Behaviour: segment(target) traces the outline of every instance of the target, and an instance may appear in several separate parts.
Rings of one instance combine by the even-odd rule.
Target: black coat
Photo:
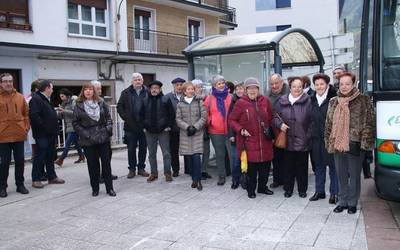
[[[40,138],[45,137],[54,136],[58,135],[59,127],[57,114],[54,108],[50,103],[48,99],[44,95],[40,93],[32,94],[32,98],[29,103],[29,115],[34,139],[35,138]]]
[[[146,98],[144,98],[142,107],[141,111],[141,115],[143,120],[144,127],[148,132],[153,133],[159,133],[169,127],[170,128],[172,127],[175,117],[175,113],[170,99],[166,96],[161,93],[158,95],[153,97],[150,93]]]
[[[171,105],[172,103],[173,111],[175,117],[176,111],[177,109],[177,104],[182,100],[179,100],[176,96],[174,92],[171,92],[165,95],[165,97],[169,99],[170,99]],[[179,133],[179,129],[180,130],[175,120],[175,118],[174,116],[173,121],[172,126],[171,128],[173,132]],[[182,96],[183,98],[183,95]]]
[[[98,122],[90,118],[85,111],[83,102],[77,102],[74,109],[72,125],[73,125],[75,131],[79,137],[79,142],[81,146],[90,146],[98,144],[102,144],[110,141],[110,137],[112,136],[112,121],[109,110],[109,106],[103,101],[99,101],[100,111],[100,118]]]
[[[122,91],[119,99],[117,105],[117,111],[120,116],[124,121],[124,130],[134,131],[143,130],[143,124],[140,120],[140,112],[143,99],[147,97],[147,90],[144,85],[138,96],[132,85],[131,86]]]
[[[327,97],[319,107],[316,96],[316,92],[311,98],[312,106],[312,151],[311,156],[316,165],[319,166],[334,165],[333,154],[328,153],[325,147],[324,135],[325,131],[325,125],[326,117],[330,99],[335,96],[336,96],[336,92],[332,86],[330,86],[328,92]]]

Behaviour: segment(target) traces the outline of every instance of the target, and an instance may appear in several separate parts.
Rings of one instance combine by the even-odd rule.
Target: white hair
[[[96,80],[93,80],[89,83],[92,83],[90,84],[96,87],[99,86],[101,87],[102,85],[100,81]]]
[[[216,75],[212,77],[211,82],[213,86],[220,81],[225,81],[225,78],[221,75]]]
[[[139,79],[143,80],[143,77],[141,73],[138,73],[136,72],[132,74],[132,80],[139,78]]]
[[[201,86],[203,84],[202,80],[198,79],[193,79],[192,82],[193,85],[196,86]]]

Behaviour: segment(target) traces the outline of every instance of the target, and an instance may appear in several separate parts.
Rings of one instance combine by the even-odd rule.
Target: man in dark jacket
[[[39,84],[39,92],[33,96],[29,104],[29,114],[33,135],[36,141],[37,147],[33,160],[32,169],[32,187],[37,188],[43,188],[44,186],[41,181],[42,174],[42,164],[45,163],[49,184],[64,184],[65,181],[57,177],[54,166],[53,157],[55,153],[55,144],[58,131],[58,122],[57,113],[50,103],[50,98],[53,91],[53,84],[48,80],[42,80]]]
[[[129,172],[127,178],[133,178],[136,174],[136,166],[138,170],[137,174],[147,178],[149,175],[145,170],[146,146],[146,138],[143,129],[143,124],[140,119],[140,112],[143,100],[147,95],[147,91],[143,84],[143,76],[139,73],[132,73],[132,85],[123,90],[117,104],[117,112],[124,121],[124,126],[125,138],[128,149],[128,154]],[[137,163],[136,150],[137,145],[139,145],[138,156],[138,161]]]
[[[289,93],[289,89],[287,85],[283,80],[279,74],[273,74],[270,78],[269,85],[270,83],[270,89],[267,95],[272,104],[273,111],[275,114],[278,100],[281,96]],[[270,186],[271,188],[275,188],[283,185],[284,178],[283,174],[284,170],[283,162],[284,154],[284,150],[273,146],[274,156],[273,161],[273,182]]]
[[[179,171],[180,167],[179,160],[179,129],[176,123],[174,117],[172,127],[170,133],[170,140],[171,158],[173,174],[173,178],[179,176]],[[174,88],[173,92],[166,94],[166,97],[169,98],[173,106],[174,114],[176,113],[176,108],[178,103],[183,95],[183,91],[182,87],[186,80],[179,77],[174,79],[171,83],[172,83]],[[185,173],[190,175],[190,166],[186,163],[188,162],[184,156],[185,162]]]
[[[150,182],[157,180],[158,176],[157,157],[157,145],[159,144],[161,148],[163,156],[164,174],[167,182],[172,182],[171,171],[171,165],[170,142],[169,133],[175,116],[174,113],[171,101],[168,97],[164,96],[161,90],[162,83],[156,80],[149,83],[149,95],[143,100],[143,104],[141,110],[141,115],[144,125],[147,144],[149,152],[149,159],[151,170],[151,174],[147,181]]]

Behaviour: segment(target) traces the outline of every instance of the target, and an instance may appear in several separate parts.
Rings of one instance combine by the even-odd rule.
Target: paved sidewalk
[[[309,175],[310,185],[307,199],[301,199],[296,195],[288,199],[284,198],[282,189],[275,190],[274,196],[257,195],[256,199],[250,200],[243,189],[230,190],[230,181],[223,187],[217,186],[215,178],[203,182],[204,189],[200,192],[190,187],[191,177],[182,174],[171,183],[166,183],[163,177],[150,185],[145,178],[137,176],[133,179],[126,179],[127,169],[126,151],[113,152],[112,171],[120,177],[113,183],[118,197],[108,197],[102,185],[99,197],[92,197],[86,164],[72,164],[76,157],[68,158],[63,167],[57,169],[57,174],[66,180],[66,185],[49,185],[40,190],[31,188],[30,166],[27,166],[25,175],[30,194],[25,196],[15,193],[13,170],[10,171],[8,197],[0,200],[0,249],[188,249],[368,249],[363,214],[359,212],[354,215],[332,213],[334,205],[329,205],[327,199],[314,202],[307,201],[314,191],[314,175]]]

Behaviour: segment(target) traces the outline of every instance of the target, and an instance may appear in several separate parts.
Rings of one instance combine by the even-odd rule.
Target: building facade
[[[187,63],[181,52],[185,47],[203,37],[220,34],[226,34],[228,29],[236,28],[235,10],[229,7],[227,1],[204,0],[72,0],[1,0],[0,5],[0,72],[10,72],[14,75],[17,89],[25,95],[29,95],[31,82],[37,79],[48,79],[53,80],[55,91],[67,86],[76,95],[84,82],[96,79],[102,81],[104,94],[110,97],[112,104],[118,100],[120,92],[130,84],[130,77],[133,72],[142,72],[146,83],[156,78],[164,83],[168,83],[177,76],[187,78]],[[165,92],[172,90],[170,84],[165,84]],[[54,94],[54,102],[57,103],[57,98]]]

